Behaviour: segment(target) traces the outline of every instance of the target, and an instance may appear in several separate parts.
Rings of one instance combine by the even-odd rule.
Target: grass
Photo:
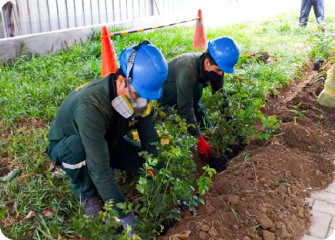
[[[0,101],[1,107],[0,120],[0,168],[19,169],[21,174],[13,181],[6,183],[0,183],[0,228],[12,239],[37,239],[72,238],[76,235],[72,222],[79,217],[79,204],[71,190],[68,177],[52,177],[52,173],[49,169],[50,162],[44,152],[48,143],[47,139],[48,127],[63,99],[76,87],[86,82],[96,79],[100,74],[100,39],[95,33],[87,43],[73,46],[66,50],[58,53],[38,56],[27,53],[18,59],[0,62]],[[236,69],[235,75],[245,79],[239,90],[243,98],[264,100],[267,93],[276,93],[276,89],[288,83],[291,79],[298,78],[301,74],[300,70],[305,64],[312,47],[307,44],[311,37],[319,33],[313,16],[309,25],[306,29],[298,27],[298,12],[289,12],[274,18],[250,24],[236,24],[224,27],[207,29],[207,36],[209,40],[222,36],[232,37],[240,46],[241,57]],[[127,35],[113,39],[115,50],[118,56],[122,49],[147,39],[153,43],[161,50],[168,60],[184,52],[192,52],[193,27],[176,27],[147,33]],[[274,61],[266,64],[248,55],[266,50]],[[228,94],[235,93],[237,82],[233,75],[226,75],[226,87]],[[331,32],[334,28],[335,12],[326,8],[327,23],[326,29]],[[54,215],[50,217],[43,215],[44,210],[54,210]],[[30,211],[35,212],[36,216],[23,221]],[[209,91],[205,91],[204,99],[210,95]]]

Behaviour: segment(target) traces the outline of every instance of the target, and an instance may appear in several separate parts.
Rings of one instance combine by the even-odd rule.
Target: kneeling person
[[[112,168],[126,170],[138,175],[145,160],[137,155],[140,151],[146,151],[157,155],[157,149],[151,144],[160,140],[154,127],[155,123],[153,115],[152,100],[158,99],[162,93],[162,87],[167,78],[168,68],[166,60],[160,51],[155,47],[147,43],[143,43],[121,51],[120,58],[121,67],[114,73],[103,79],[97,80],[78,88],[69,94],[60,107],[55,118],[52,123],[48,138],[50,142],[47,152],[53,162],[64,170],[70,178],[73,190],[80,200],[85,214],[95,216],[101,209],[101,204],[98,197],[98,193],[105,202],[112,199],[115,204],[126,201],[118,186],[113,175]],[[132,126],[137,128],[141,143],[136,143],[124,137],[130,131]],[[134,213],[126,216],[117,207],[122,223],[127,223],[134,218]]]
[[[187,53],[176,57],[168,63],[169,68],[168,77],[163,88],[163,96],[157,101],[163,106],[176,106],[181,117],[186,120],[188,124],[192,124],[196,127],[189,127],[190,134],[198,139],[198,152],[202,154],[208,161],[211,151],[211,147],[204,138],[201,133],[198,124],[203,125],[211,125],[204,108],[200,102],[204,88],[210,85],[213,93],[221,92],[226,100],[227,98],[224,88],[224,73],[233,73],[235,65],[238,61],[240,53],[236,44],[232,39],[225,37],[221,37],[209,42],[208,49],[205,53]]]

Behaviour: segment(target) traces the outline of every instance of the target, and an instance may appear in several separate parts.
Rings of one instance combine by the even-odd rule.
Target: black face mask
[[[223,74],[221,75],[213,71],[209,71],[211,72],[207,72],[207,79],[212,82],[213,81],[215,82],[223,80]]]

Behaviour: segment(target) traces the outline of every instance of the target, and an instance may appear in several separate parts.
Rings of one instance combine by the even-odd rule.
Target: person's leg
[[[90,177],[86,163],[86,155],[84,147],[81,140],[79,136],[75,135],[71,135],[63,139],[57,143],[55,142],[51,142],[47,150],[47,152],[53,162],[58,166],[63,169],[70,178],[71,183],[73,190],[76,195],[80,200],[83,208],[83,213],[90,216],[97,216],[98,212],[102,210],[102,205],[99,198],[97,194],[97,190]]]
[[[140,168],[142,168],[144,163],[145,163],[145,159],[141,157],[138,156],[139,152],[143,151],[142,150],[140,144],[140,143],[134,141],[128,138],[123,138],[120,142],[115,145],[115,147],[109,149],[110,156],[111,162],[111,167],[115,169],[119,169],[129,171],[133,173],[135,175],[140,175]]]
[[[317,22],[320,26],[323,26],[325,21],[324,18],[324,0],[314,0],[313,5],[315,15]]]
[[[72,187],[77,197],[82,200],[97,195],[97,190],[95,186],[92,181],[87,168],[85,159],[86,159],[85,149],[79,136],[75,135],[71,135],[63,139],[56,144],[50,144],[51,147],[48,148],[48,154],[54,163],[65,171],[70,178]]]
[[[145,162],[145,159],[139,156],[138,154],[143,150],[141,147],[140,143],[137,142],[132,140],[127,137],[125,137],[114,147],[109,149],[111,162],[111,167],[116,169],[125,170],[130,172],[137,176],[139,176],[141,172],[140,170]],[[163,167],[164,165],[163,163],[159,163],[156,168],[159,169]]]
[[[300,15],[299,20],[299,26],[306,26],[308,21],[309,14],[311,9],[311,0],[302,0],[301,5]]]

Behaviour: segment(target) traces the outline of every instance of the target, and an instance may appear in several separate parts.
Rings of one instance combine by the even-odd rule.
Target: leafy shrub
[[[127,213],[133,211],[137,216],[136,230],[143,239],[151,239],[161,233],[163,229],[161,224],[165,220],[180,220],[181,206],[189,208],[192,213],[196,214],[196,207],[199,203],[203,203],[203,199],[197,196],[195,190],[196,184],[195,173],[196,169],[192,154],[191,149],[194,144],[196,139],[188,134],[187,129],[188,125],[185,120],[182,120],[179,115],[174,113],[167,116],[162,112],[158,113],[165,118],[156,125],[161,136],[162,142],[157,145],[160,155],[156,158],[147,153],[143,153],[143,156],[146,160],[141,176],[136,187],[139,192],[136,203],[121,203],[116,205]],[[203,194],[208,190],[211,183],[210,179],[213,175],[214,168],[205,167],[205,173],[198,182],[199,191]],[[151,176],[147,170],[152,170],[155,176]],[[156,167],[160,165],[164,166],[159,169]]]

